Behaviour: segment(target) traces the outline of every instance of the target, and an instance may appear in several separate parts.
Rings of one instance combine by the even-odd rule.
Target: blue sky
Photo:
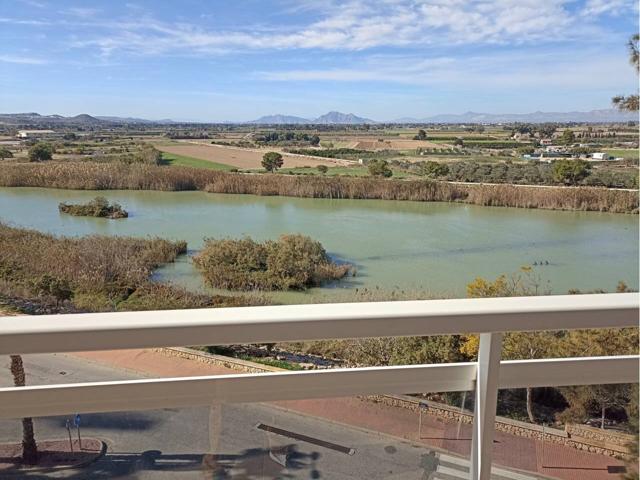
[[[627,59],[626,39],[638,29],[638,0],[340,0],[137,1],[101,1],[0,0],[0,111],[72,115],[79,113],[211,121],[240,121],[274,113],[313,117],[334,109],[380,120],[464,112],[515,113],[609,108],[611,96],[634,91],[638,80]]]

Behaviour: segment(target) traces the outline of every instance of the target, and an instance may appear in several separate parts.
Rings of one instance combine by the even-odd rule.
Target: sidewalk
[[[429,415],[422,415],[422,435],[418,439],[418,414],[411,411],[362,400],[356,397],[274,402],[279,407],[352,426],[399,437],[415,443],[420,443],[469,458],[471,443],[471,426],[448,422]],[[620,479],[620,472],[609,473],[607,468],[623,466],[623,462],[610,457],[583,452],[572,448],[547,442],[543,447],[542,442],[496,431],[494,443],[494,462],[500,465],[567,480],[581,480]],[[171,357],[149,350],[122,350],[118,351],[84,352],[68,354],[91,361],[138,372],[145,375],[161,377],[233,374],[239,374],[234,370],[177,357]]]

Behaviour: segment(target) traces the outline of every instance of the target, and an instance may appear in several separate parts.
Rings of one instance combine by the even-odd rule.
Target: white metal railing
[[[638,325],[639,297],[638,293],[610,294],[333,304],[90,314],[0,317],[0,355],[194,345],[214,345],[323,339],[477,333],[481,334],[479,362],[448,364],[361,368],[315,371],[230,375],[0,388],[0,418],[34,417],[89,412],[141,410],[238,402],[253,402],[392,393],[458,391],[476,390],[471,479],[489,479],[497,392],[498,388],[510,388],[638,382],[639,356],[626,356],[500,361],[502,332],[595,328],[618,328]]]

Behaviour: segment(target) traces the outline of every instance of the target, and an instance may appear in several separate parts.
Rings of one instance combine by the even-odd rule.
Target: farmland
[[[267,150],[246,149],[232,146],[215,145],[200,143],[182,143],[178,144],[156,144],[156,148],[163,152],[219,164],[226,165],[240,169],[256,169],[263,168],[261,164],[263,155]],[[337,160],[326,159],[288,154],[284,154],[284,168],[309,167],[315,167],[319,165],[334,166],[345,163]]]

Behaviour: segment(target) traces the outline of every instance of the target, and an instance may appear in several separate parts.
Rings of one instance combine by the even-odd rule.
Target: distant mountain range
[[[66,117],[59,115],[42,115],[32,112],[26,113],[0,113],[0,123],[15,125],[50,125],[54,126],[77,125],[98,126],[112,124],[166,124],[179,123],[169,119],[161,120],[149,120],[137,118],[108,116],[93,116],[86,114],[82,114],[74,116]]]
[[[616,109],[602,109],[581,112],[577,111],[569,112],[537,112],[522,114],[493,114],[472,112],[468,112],[461,114],[444,114],[421,118],[400,118],[391,123],[494,123],[511,123],[515,122],[532,123],[540,123],[551,122],[564,123],[568,122],[589,123],[615,122],[638,121],[638,112],[622,112]]]
[[[569,122],[586,123],[598,123],[638,121],[638,112],[621,112],[615,109],[602,109],[580,112],[538,112],[522,114],[495,114],[472,112],[468,112],[461,114],[443,114],[421,118],[415,118],[407,117],[385,122],[379,122],[366,118],[357,116],[352,113],[344,113],[333,111],[313,119],[279,114],[264,116],[256,120],[245,122],[200,122],[176,121],[168,119],[158,120],[151,120],[139,118],[110,116],[94,116],[83,114],[67,117],[59,115],[41,115],[34,112],[0,114],[0,124],[30,126],[69,126],[73,125],[96,126],[107,126],[111,124],[149,124],[162,125],[196,123],[245,123],[259,125],[282,125],[286,124],[295,125],[313,124],[334,125],[350,125],[384,123],[409,124],[447,123],[458,124],[487,123],[487,124],[520,122],[527,123],[539,123],[550,122],[565,123]]]
[[[352,125],[359,124],[372,124],[377,122],[369,119],[357,116],[351,113],[347,114],[335,111],[332,111],[314,119],[309,119],[300,117],[284,115],[280,114],[264,116],[256,120],[251,121],[246,123],[255,124],[267,124],[271,125],[282,124],[348,124]]]

